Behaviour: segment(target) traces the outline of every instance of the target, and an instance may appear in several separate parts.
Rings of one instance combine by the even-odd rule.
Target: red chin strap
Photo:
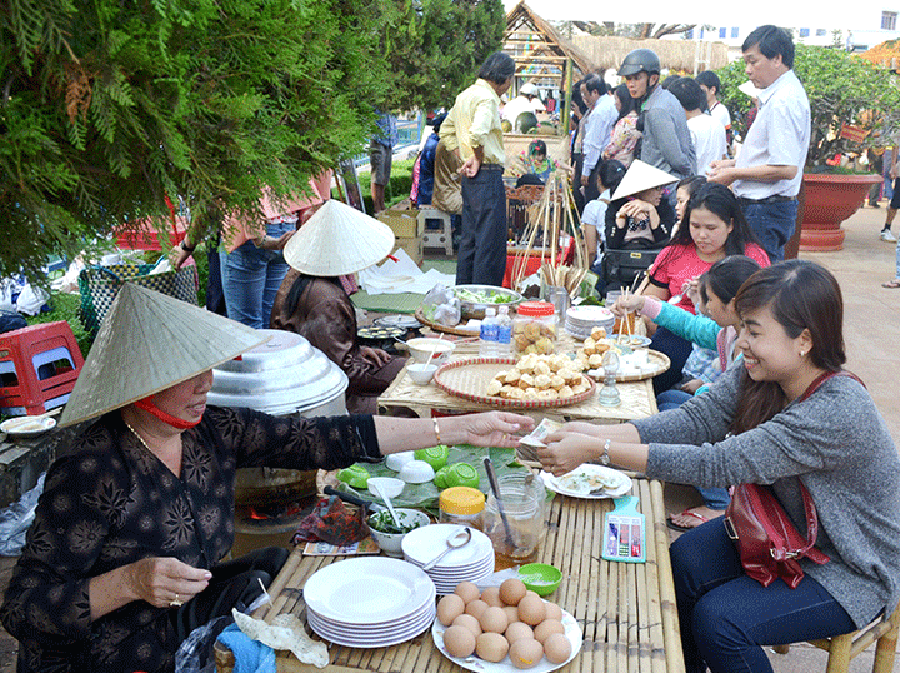
[[[152,396],[137,400],[134,404],[138,408],[148,412],[163,422],[179,430],[184,430],[192,428],[199,424],[199,420],[195,422],[187,421],[173,416],[159,409],[152,401]]]

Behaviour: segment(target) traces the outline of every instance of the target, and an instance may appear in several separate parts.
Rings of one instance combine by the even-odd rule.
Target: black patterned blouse
[[[364,415],[311,420],[278,418],[251,411],[209,407],[199,425],[183,433],[182,473],[180,480],[127,429],[118,410],[104,416],[81,432],[50,467],[23,553],[14,569],[0,613],[0,622],[20,642],[20,673],[172,671],[178,644],[169,609],[156,608],[143,601],[133,601],[92,623],[87,586],[90,578],[146,557],[174,557],[194,567],[210,568],[223,558],[234,542],[235,468],[264,466],[300,469],[333,469],[361,460],[380,459],[373,419]]]

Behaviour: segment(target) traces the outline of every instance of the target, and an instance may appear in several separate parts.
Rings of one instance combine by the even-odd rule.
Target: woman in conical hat
[[[339,201],[329,200],[298,231],[284,249],[284,256],[290,267],[275,298],[271,318],[271,327],[298,333],[321,351],[347,374],[349,383],[346,393],[346,406],[350,413],[376,413],[376,398],[384,392],[404,366],[405,359],[393,357],[383,350],[361,346],[358,341],[355,309],[339,277],[354,273],[383,260],[394,249],[394,234],[387,225]]]
[[[284,549],[257,550],[246,557],[222,564],[234,541],[235,468],[265,466],[300,469],[344,467],[358,461],[378,461],[383,455],[443,443],[514,447],[519,435],[534,427],[529,417],[497,412],[436,420],[357,416],[316,419],[274,417],[250,410],[205,406],[212,379],[211,368],[267,340],[264,334],[186,303],[127,283],[120,291],[102,326],[60,421],[62,426],[81,424],[56,451],[24,550],[13,571],[0,613],[3,626],[20,641],[18,673],[53,671],[174,671],[176,650],[192,628],[251,604],[278,571],[288,554]]]
[[[668,199],[663,199],[662,188],[666,185],[675,182],[677,178],[639,160],[634,159],[611,198],[611,202],[606,213],[606,239],[608,249],[614,250],[640,248],[646,249],[663,247],[669,239],[675,220],[675,211]]]

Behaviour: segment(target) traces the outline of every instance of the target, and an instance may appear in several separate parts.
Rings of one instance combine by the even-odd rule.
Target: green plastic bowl
[[[554,592],[558,587],[561,581],[562,575],[561,571],[552,565],[540,563],[533,563],[521,566],[518,571],[519,577],[523,582],[528,590],[533,591],[541,596],[546,596]]]

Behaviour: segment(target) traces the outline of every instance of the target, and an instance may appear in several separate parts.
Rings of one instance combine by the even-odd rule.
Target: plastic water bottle
[[[493,307],[486,307],[485,318],[481,321],[479,353],[481,357],[497,357],[497,345],[498,327],[496,315],[496,309]]]
[[[499,314],[497,318],[497,356],[501,358],[506,358],[511,357],[512,351],[511,345],[512,323],[509,314],[509,307],[505,305],[499,306]]]

